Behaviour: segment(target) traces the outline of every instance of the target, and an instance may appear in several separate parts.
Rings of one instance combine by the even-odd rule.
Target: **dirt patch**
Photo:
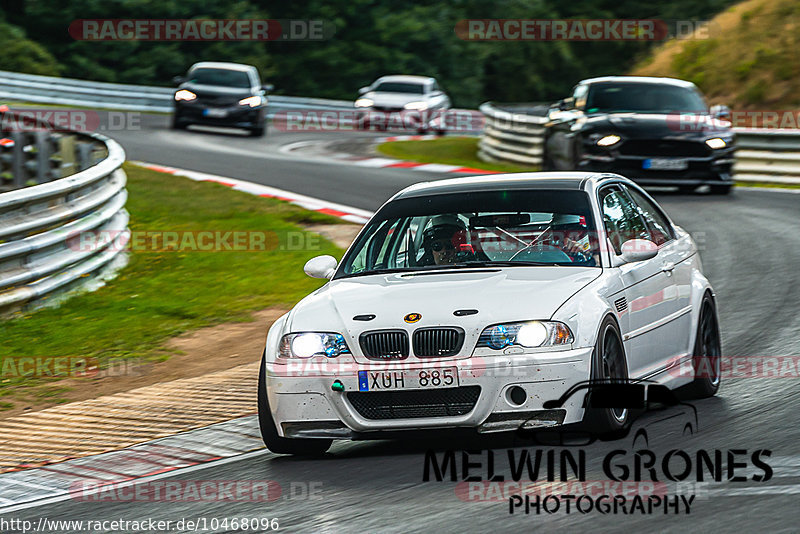
[[[52,383],[61,388],[69,388],[58,396],[70,402],[86,400],[172,380],[195,377],[231,368],[259,360],[268,329],[274,321],[288,310],[276,308],[269,308],[252,314],[253,322],[226,323],[194,331],[174,338],[165,344],[166,349],[178,352],[163,362],[151,363],[126,369],[126,375],[94,378],[69,378]],[[36,403],[19,403],[19,407],[0,413],[1,421],[21,414],[61,404],[43,399]]]
[[[245,364],[257,362],[260,358],[268,329],[274,321],[289,310],[278,308],[269,308],[252,314],[252,322],[227,323],[193,331],[171,339],[164,346],[166,353],[173,354],[165,361],[126,368],[125,372],[110,376],[91,378],[70,378],[51,383],[59,388],[59,398],[71,402],[97,398],[163,382],[196,377],[229,369]],[[306,230],[320,234],[342,248],[347,248],[360,230],[362,226],[353,224],[304,225]],[[0,421],[65,403],[46,398],[34,401],[17,402],[15,408],[0,412]]]

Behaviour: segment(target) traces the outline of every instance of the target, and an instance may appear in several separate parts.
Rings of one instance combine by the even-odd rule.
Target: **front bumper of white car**
[[[325,359],[266,363],[266,385],[269,403],[279,434],[284,437],[307,438],[368,439],[371,433],[414,430],[468,428],[483,432],[491,432],[562,425],[582,421],[584,393],[572,395],[561,409],[544,410],[544,402],[557,399],[577,382],[589,380],[592,351],[592,347],[553,352],[507,355],[485,358],[469,358],[436,362],[432,368],[457,368],[458,387],[377,391],[360,391],[359,370],[375,371],[377,366]],[[382,364],[381,371],[431,369],[431,363],[408,363],[402,366]]]

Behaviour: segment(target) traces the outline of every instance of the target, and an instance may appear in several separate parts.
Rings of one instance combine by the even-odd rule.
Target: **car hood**
[[[208,85],[202,84],[184,83],[178,88],[188,90],[198,94],[214,96],[245,97],[250,96],[252,93],[249,88],[237,88],[222,86]]]
[[[401,108],[406,104],[413,102],[424,101],[428,101],[424,94],[397,93],[375,92],[369,92],[362,96],[373,100],[375,106],[388,107],[396,107]]]
[[[364,276],[334,280],[301,301],[289,315],[285,332],[318,331],[332,331],[346,334],[351,350],[362,331],[390,328],[411,331],[421,327],[449,325],[463,328],[468,338],[476,339],[485,326],[502,322],[550,318],[565,301],[601,274],[601,269],[585,267],[550,267],[543,266],[496,269],[455,270],[446,272],[408,273]],[[403,318],[411,313],[421,314],[421,319],[413,324],[407,324]],[[454,315],[455,310],[478,310],[475,314],[459,316]],[[353,320],[356,315],[375,315],[374,319],[367,321]]]
[[[649,114],[627,113],[611,113],[613,114],[590,115],[586,117],[583,126],[584,131],[595,131],[603,133],[618,133],[624,137],[643,138],[705,139],[717,135],[730,135],[732,130],[720,124],[720,120],[713,120],[710,115],[704,114],[682,120],[681,114]]]

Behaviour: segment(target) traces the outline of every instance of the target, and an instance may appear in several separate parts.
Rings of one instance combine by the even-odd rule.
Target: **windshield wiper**
[[[491,260],[489,261],[477,261],[461,262],[454,265],[461,265],[469,267],[486,267],[499,266],[501,267],[510,266],[563,266],[564,264],[553,262],[518,261]]]

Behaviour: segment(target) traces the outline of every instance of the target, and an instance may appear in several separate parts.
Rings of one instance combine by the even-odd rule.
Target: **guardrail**
[[[26,102],[54,104],[70,106],[82,106],[100,109],[113,109],[129,111],[160,112],[172,112],[175,88],[119,84],[0,71],[0,98]],[[349,101],[274,95],[268,95],[268,116],[272,117],[276,113],[283,110],[298,109],[353,109],[353,102]]]
[[[479,109],[485,115],[486,125],[479,142],[479,157],[485,161],[508,162],[526,165],[538,166],[542,165],[544,125],[546,121],[547,106],[512,106],[500,108],[490,103],[483,103]],[[737,135],[737,145],[734,175],[736,181],[800,184],[800,130],[756,129],[733,128]]]
[[[129,216],[124,206],[127,199],[126,176],[121,166],[126,156],[122,147],[114,141],[100,135],[69,132],[51,135],[49,131],[16,132],[12,154],[6,154],[10,167],[20,172],[30,173],[45,182],[0,193],[0,315],[50,302],[68,289],[95,284],[124,262],[124,250],[129,237],[128,224]],[[60,145],[60,159],[56,165],[45,147]],[[33,160],[27,158],[28,151],[18,148],[36,146],[38,151]],[[34,145],[25,143],[32,138],[38,142]],[[86,236],[92,237],[90,244],[83,241]],[[44,130],[52,125],[40,124]]]

